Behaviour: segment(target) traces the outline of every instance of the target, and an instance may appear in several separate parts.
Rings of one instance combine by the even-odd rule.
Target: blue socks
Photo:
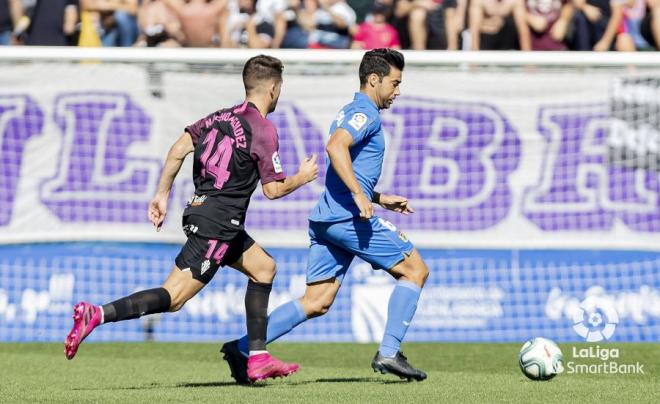
[[[380,354],[385,357],[394,357],[399,350],[400,346],[415,313],[421,292],[421,288],[414,283],[404,280],[397,281],[397,283],[391,295],[388,306],[388,315],[384,335],[379,350]]]
[[[290,332],[294,328],[303,322],[307,320],[304,310],[299,300],[294,300],[278,307],[271,313],[268,319],[266,342],[267,344]],[[239,339],[238,345],[241,352],[247,355],[248,351],[248,336],[245,335]]]

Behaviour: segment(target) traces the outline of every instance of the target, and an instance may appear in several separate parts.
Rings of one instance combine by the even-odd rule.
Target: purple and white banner
[[[658,79],[633,78],[614,71],[571,73],[438,72],[412,69],[405,71],[401,96],[382,116],[389,146],[378,191],[408,196],[417,213],[406,217],[378,211],[405,231],[417,245],[437,247],[541,247],[657,249],[660,244],[658,96]],[[188,160],[174,185],[164,232],[156,235],[147,219],[146,206],[155,191],[165,154],[186,125],[216,109],[242,101],[243,93],[240,75],[180,72],[163,73],[156,91],[145,70],[140,66],[97,64],[65,65],[55,64],[0,67],[3,83],[0,94],[0,243],[78,240],[135,241],[183,241],[179,216],[193,190]],[[256,191],[248,215],[247,229],[263,244],[305,247],[307,216],[323,187],[327,130],[340,107],[350,101],[358,86],[357,74],[301,75],[285,73],[284,88],[277,111],[269,116],[279,130],[281,158],[286,172],[293,174],[303,157],[319,152],[322,171],[318,180],[286,198],[271,202]]]

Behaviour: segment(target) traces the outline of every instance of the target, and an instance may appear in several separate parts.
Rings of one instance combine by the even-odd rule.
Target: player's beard
[[[380,107],[380,109],[389,109],[393,103],[394,101],[394,99],[388,97],[384,97],[384,98]]]

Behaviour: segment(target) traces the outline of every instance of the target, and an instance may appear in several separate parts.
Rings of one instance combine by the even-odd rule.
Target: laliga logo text
[[[573,330],[588,342],[598,342],[611,338],[619,321],[619,316],[611,301],[596,295],[591,295],[581,302],[578,310],[573,313]],[[620,352],[618,348],[605,348],[598,345],[582,348],[572,347],[572,358],[591,362],[593,363],[578,363],[571,361],[567,362],[568,374],[644,374],[643,365],[638,362],[625,364],[612,360],[620,358]],[[594,360],[601,361],[593,364]]]
[[[611,302],[598,296],[588,296],[580,305],[579,310],[576,310],[573,315],[573,327],[574,331],[588,342],[597,342],[609,339],[613,334],[619,321],[618,313]]]

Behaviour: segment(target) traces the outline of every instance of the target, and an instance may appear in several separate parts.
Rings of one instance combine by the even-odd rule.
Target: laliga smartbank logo
[[[578,348],[574,345],[571,352],[573,360],[567,362],[566,366],[568,374],[644,374],[644,365],[638,362],[632,363],[620,363],[620,349],[604,347],[597,345]],[[588,342],[597,342],[610,339],[613,335],[619,320],[619,316],[612,302],[597,296],[588,296],[580,305],[573,317],[573,330]]]
[[[597,296],[590,296],[581,302],[579,309],[574,312],[573,319],[573,328],[576,333],[588,342],[599,342],[611,338],[619,321],[619,316],[612,302]]]

